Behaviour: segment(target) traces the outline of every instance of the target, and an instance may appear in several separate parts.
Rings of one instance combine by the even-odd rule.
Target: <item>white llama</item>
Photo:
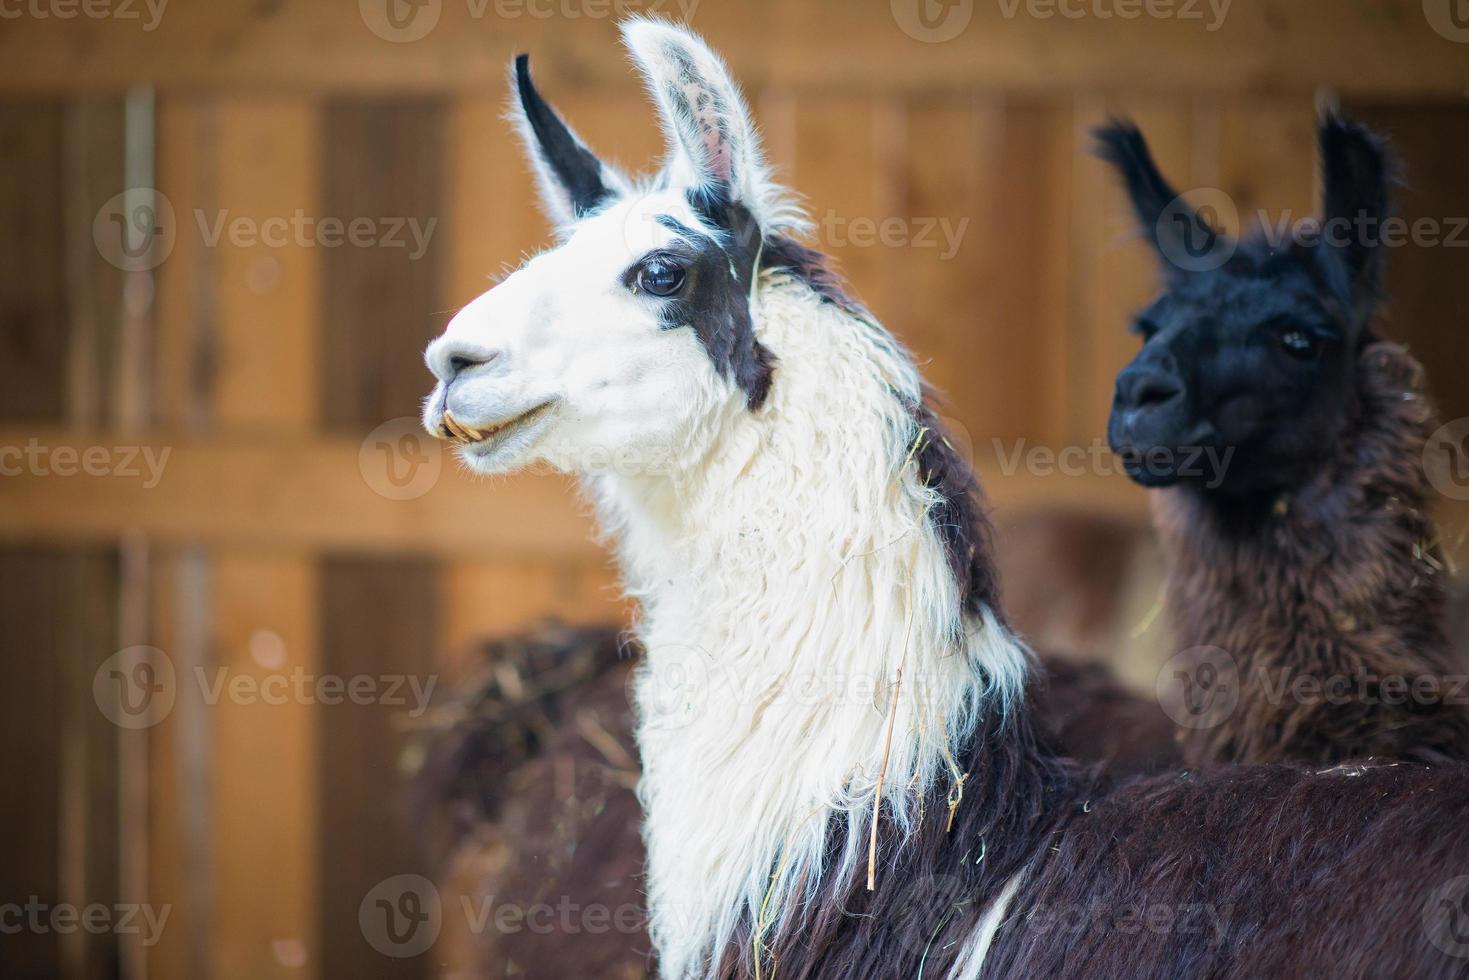
[[[516,63],[517,120],[561,241],[463,309],[425,355],[439,382],[425,404],[424,425],[457,443],[461,458],[478,473],[506,473],[543,460],[579,476],[617,552],[647,655],[636,686],[652,931],[663,975],[978,976],[981,967],[1023,973],[1063,948],[1004,913],[1070,893],[1137,899],[1133,873],[1144,857],[1107,851],[1114,827],[1146,826],[1168,847],[1247,852],[1262,832],[1239,818],[1211,830],[1182,803],[1156,797],[1183,790],[1146,782],[1147,800],[1102,790],[1038,744],[1028,713],[1029,654],[1001,621],[976,487],[924,407],[923,380],[902,347],[864,310],[837,294],[813,253],[792,242],[804,223],[791,198],[770,180],[745,103],[720,60],[684,29],[636,19],[623,32],[667,130],[668,156],[656,178],[635,183],[598,160],[533,89],[524,57]],[[1087,967],[1101,976],[1198,962],[1200,939],[1105,935],[1088,943]],[[1285,907],[1256,899],[1242,855],[1155,893],[1178,905],[1201,892],[1241,903],[1247,934],[1274,949],[1258,918]],[[1187,782],[1206,807],[1263,790],[1254,776]],[[1440,796],[1465,805],[1465,779],[1458,773]],[[1373,886],[1385,901],[1407,886],[1396,879]],[[1296,830],[1324,805],[1280,825]],[[1299,793],[1296,775],[1270,777]]]

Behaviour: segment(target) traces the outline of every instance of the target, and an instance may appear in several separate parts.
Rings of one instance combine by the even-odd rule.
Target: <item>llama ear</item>
[[[527,54],[521,54],[514,60],[513,77],[518,100],[510,113],[521,136],[538,181],[543,205],[549,217],[559,226],[567,225],[602,206],[627,189],[626,181],[593,154],[538,92],[531,79]]]
[[[761,191],[766,179],[755,133],[745,102],[723,63],[701,40],[688,31],[661,21],[633,18],[622,27],[625,42],[659,110],[669,144],[666,176],[670,184],[715,192],[727,200],[744,204],[759,217]]]
[[[1384,140],[1366,128],[1330,112],[1322,117],[1318,131],[1323,187],[1321,247],[1333,287],[1350,306],[1369,310],[1381,293],[1384,259],[1380,245],[1382,222],[1391,216],[1392,188],[1397,178],[1397,163]]]
[[[1186,202],[1161,174],[1140,131],[1128,120],[1114,119],[1107,125],[1093,129],[1094,153],[1115,168],[1123,179],[1140,230],[1162,258],[1165,272],[1170,276],[1211,266],[1210,257],[1221,254],[1222,233],[1210,225],[1198,211]]]

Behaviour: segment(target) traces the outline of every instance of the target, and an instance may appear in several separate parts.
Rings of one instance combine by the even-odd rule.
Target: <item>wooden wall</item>
[[[502,65],[516,48],[532,49],[547,93],[601,151],[636,170],[658,154],[658,130],[604,19],[463,21],[463,5],[445,2],[442,24],[424,41],[396,45],[373,36],[350,8],[231,2],[170,8],[154,33],[114,24],[16,22],[0,35],[0,156],[8,179],[0,187],[0,447],[144,447],[169,454],[161,480],[24,473],[0,477],[0,604],[13,666],[0,759],[32,803],[2,818],[10,841],[27,841],[0,894],[169,905],[162,941],[45,935],[0,947],[0,976],[220,978],[426,976],[455,965],[448,951],[395,960],[373,950],[358,917],[361,898],[386,877],[429,871],[399,800],[405,710],[389,705],[211,702],[194,678],[389,675],[450,683],[474,638],[554,615],[593,622],[623,616],[608,563],[564,481],[543,475],[490,484],[467,479],[411,422],[429,380],[420,351],[457,308],[548,237],[503,118]],[[1083,447],[1102,435],[1114,372],[1135,349],[1125,321],[1151,291],[1152,271],[1106,171],[1085,155],[1087,129],[1114,112],[1134,114],[1180,186],[1222,188],[1242,209],[1311,211],[1315,187],[1311,121],[1324,83],[1400,138],[1414,175],[1407,210],[1440,218],[1469,213],[1461,167],[1469,142],[1469,49],[1434,35],[1401,4],[1243,1],[1218,35],[1180,25],[996,19],[990,4],[953,43],[922,45],[895,28],[888,4],[704,2],[694,18],[744,79],[778,173],[807,196],[820,244],[836,255],[862,297],[918,353],[975,453],[1002,518],[1054,505],[1141,519],[1143,493],[1120,479],[999,473],[992,443]],[[1451,417],[1466,414],[1463,254],[1439,247],[1393,255],[1397,333],[1423,352]],[[123,273],[93,245],[93,217],[139,173],[166,195],[175,215],[173,251],[154,270]],[[91,702],[91,678],[101,662],[132,643],[162,649],[178,679],[172,711],[142,732],[112,727]],[[436,223],[426,249],[209,241],[222,211],[228,220],[396,218]],[[853,225],[896,219],[904,245],[863,245]],[[961,233],[952,252],[911,238],[941,224]]]

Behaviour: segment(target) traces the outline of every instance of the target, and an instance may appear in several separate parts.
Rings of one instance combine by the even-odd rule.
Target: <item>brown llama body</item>
[[[637,769],[632,710],[627,689],[638,646],[612,626],[572,627],[552,623],[484,645],[485,680],[443,713],[454,720],[442,731],[430,733],[419,790],[447,837],[444,850],[454,855],[455,879],[481,899],[492,896],[495,906],[542,910],[541,918],[596,916],[599,928],[530,929],[487,930],[478,937],[481,970],[486,977],[607,978],[643,976],[648,969],[651,948],[643,905],[642,811],[634,791]],[[1171,722],[1154,701],[1128,693],[1105,667],[1045,656],[1042,684],[1035,689],[1036,711],[1048,735],[1070,755],[1117,777],[1161,772],[1181,762]]]
[[[1371,757],[1436,761],[1469,758],[1469,726],[1463,670],[1451,652],[1444,627],[1449,573],[1440,555],[1422,453],[1435,416],[1422,389],[1422,369],[1404,349],[1388,343],[1373,343],[1358,358],[1356,417],[1319,473],[1292,493],[1243,505],[1184,485],[1154,492],[1154,514],[1169,566],[1168,609],[1179,647],[1211,646],[1225,650],[1237,669],[1238,705],[1217,725],[1184,730],[1185,754],[1190,763],[1299,761],[1318,765]]]

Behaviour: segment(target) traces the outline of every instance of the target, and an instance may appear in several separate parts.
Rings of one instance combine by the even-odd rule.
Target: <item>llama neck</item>
[[[1240,703],[1223,724],[1187,731],[1186,754],[1192,762],[1225,761],[1258,763],[1287,760],[1326,764],[1367,755],[1414,756],[1424,749],[1462,757],[1469,742],[1459,711],[1447,717],[1433,705],[1390,704],[1382,681],[1450,673],[1442,624],[1446,580],[1428,510],[1429,491],[1421,460],[1433,413],[1421,392],[1421,369],[1400,347],[1376,343],[1358,358],[1360,411],[1328,463],[1296,492],[1253,504],[1226,503],[1182,487],[1153,495],[1155,516],[1170,567],[1168,605],[1178,647],[1215,646],[1228,652],[1239,672]],[[1317,681],[1336,685],[1328,691],[1313,688]]]
[[[653,931],[663,973],[675,977],[700,973],[734,937],[777,935],[796,907],[866,874],[869,823],[880,792],[882,819],[902,837],[918,818],[922,801],[960,785],[962,759],[980,719],[1019,699],[1028,657],[983,601],[970,601],[952,560],[931,516],[943,502],[918,465],[925,439],[919,378],[909,359],[882,329],[824,302],[800,281],[768,274],[761,288],[757,330],[780,360],[769,403],[759,414],[735,410],[717,423],[712,454],[671,486],[604,475],[592,487],[604,524],[613,532],[629,588],[642,602],[638,632],[648,654],[636,685]],[[880,847],[898,847],[891,834]]]

